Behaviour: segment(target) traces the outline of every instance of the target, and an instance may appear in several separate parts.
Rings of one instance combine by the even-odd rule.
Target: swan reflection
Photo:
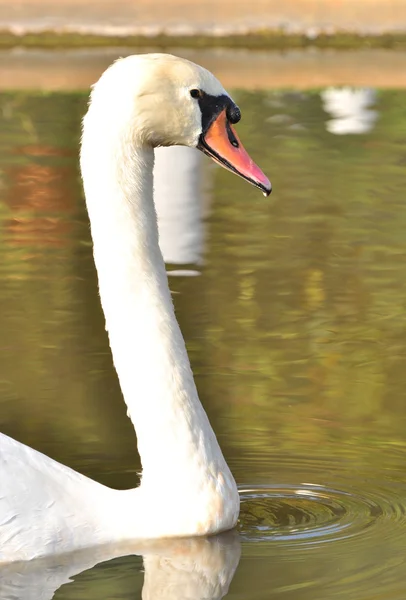
[[[335,88],[331,87],[320,92],[324,110],[334,117],[326,122],[326,128],[330,133],[338,135],[355,134],[362,134],[369,133],[373,128],[378,117],[378,112],[370,108],[376,103],[376,90],[369,88]]]
[[[143,600],[221,599],[226,595],[239,562],[240,554],[240,541],[236,530],[213,537],[159,541],[147,543],[106,546],[52,558],[26,562],[0,567],[0,599],[5,600],[51,600],[58,589],[65,584],[70,585],[66,590],[70,597],[83,597],[83,581],[72,581],[72,577],[92,568],[97,564],[128,555],[143,555],[144,579],[142,594]],[[114,576],[114,565],[109,565],[109,587],[105,597],[122,597],[122,590],[112,590],[111,583]],[[92,584],[97,586],[97,578],[102,576],[99,568],[94,573],[95,577],[87,579],[86,587],[90,593]],[[64,598],[63,588],[58,594],[58,598]],[[122,569],[121,563],[116,566]]]
[[[174,265],[201,265],[203,259],[205,234],[204,227],[204,219],[206,211],[207,197],[205,193],[204,185],[207,181],[207,173],[203,174],[203,156],[196,149],[180,146],[175,146],[167,148],[156,148],[155,153],[154,184],[154,196],[158,219],[160,246],[165,262]],[[185,271],[170,271],[170,275],[181,274],[196,274],[196,271]]]

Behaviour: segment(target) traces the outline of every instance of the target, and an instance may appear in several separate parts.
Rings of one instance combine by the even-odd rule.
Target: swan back
[[[51,554],[65,548],[69,549],[85,545],[79,542],[87,539],[97,541],[94,525],[95,508],[94,501],[99,506],[104,504],[104,496],[108,497],[109,489],[40,453],[0,433],[0,470],[1,478],[0,501],[0,563],[12,560],[29,560],[37,556],[39,551],[43,554]]]

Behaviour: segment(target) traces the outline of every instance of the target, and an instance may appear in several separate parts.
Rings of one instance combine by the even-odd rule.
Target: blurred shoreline
[[[293,50],[285,52],[220,49],[197,49],[167,48],[168,51],[199,63],[214,72],[229,89],[294,89],[301,90],[322,88],[330,86],[347,86],[383,88],[406,88],[406,52],[377,49],[341,52],[334,50]],[[53,50],[16,48],[0,51],[0,90],[19,90],[72,91],[88,90],[90,85],[95,82],[106,67],[117,58],[139,51],[133,48],[112,48]],[[141,49],[145,52],[158,50],[152,47]]]
[[[245,0],[187,0],[95,0],[0,0],[0,46],[25,45],[29,46],[54,45],[121,45],[169,44],[193,47],[208,46],[212,43],[239,47],[302,47],[308,45],[347,47],[371,45],[390,46],[396,44],[406,45],[406,1],[400,0],[311,0],[257,0],[253,3]]]

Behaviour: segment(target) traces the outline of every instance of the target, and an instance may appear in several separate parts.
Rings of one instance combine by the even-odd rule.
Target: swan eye
[[[197,99],[202,97],[203,96],[203,92],[199,89],[193,89],[189,91],[192,98]]]

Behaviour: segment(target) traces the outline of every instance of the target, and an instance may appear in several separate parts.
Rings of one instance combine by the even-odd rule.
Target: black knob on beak
[[[241,118],[241,113],[239,107],[234,104],[232,104],[227,107],[226,111],[226,115],[228,120],[231,124],[235,124],[239,122]]]

